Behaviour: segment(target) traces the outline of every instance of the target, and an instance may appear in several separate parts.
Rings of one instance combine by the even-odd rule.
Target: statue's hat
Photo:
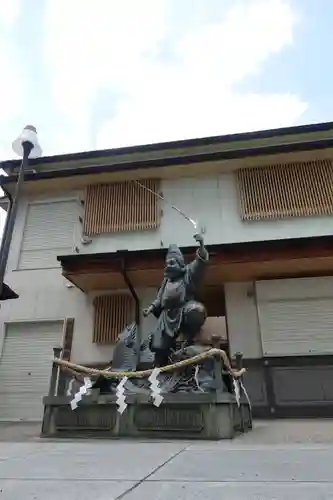
[[[185,264],[183,255],[181,251],[177,245],[175,244],[171,244],[168,249],[167,254],[167,259],[168,259],[172,258],[176,260],[180,266],[184,266]]]

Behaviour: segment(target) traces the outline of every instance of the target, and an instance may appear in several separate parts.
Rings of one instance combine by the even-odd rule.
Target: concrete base
[[[167,395],[159,408],[155,407],[150,400],[144,397],[132,396],[127,397],[128,406],[122,416],[117,410],[116,400],[114,396],[93,395],[85,398],[74,412],[70,409],[68,397],[44,397],[45,410],[41,437],[64,437],[143,438],[174,439],[208,439],[212,440],[229,439],[252,428],[252,419],[251,410],[247,402],[242,400],[239,408],[231,394],[195,394],[177,393]]]

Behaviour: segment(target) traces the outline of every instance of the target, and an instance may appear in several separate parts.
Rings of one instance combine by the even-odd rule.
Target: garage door
[[[264,356],[312,355],[333,354],[333,278],[329,277],[315,278],[289,279],[257,282],[256,287],[258,310]]]
[[[40,322],[36,323],[12,323],[7,325],[0,361],[0,421],[17,421],[21,420],[32,421],[41,421],[43,416],[43,406],[42,399],[48,392],[50,377],[52,366],[53,347],[61,345],[63,326],[63,322]]]

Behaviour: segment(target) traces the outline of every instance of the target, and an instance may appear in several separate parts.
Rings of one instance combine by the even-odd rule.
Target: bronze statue
[[[163,366],[167,364],[171,352],[175,347],[175,341],[181,332],[189,345],[202,326],[207,315],[204,305],[197,301],[198,290],[202,283],[206,266],[209,256],[204,244],[203,234],[197,234],[193,237],[199,244],[195,259],[186,265],[181,251],[177,245],[170,245],[166,258],[164,272],[164,278],[155,300],[148,308],[143,311],[144,317],[153,314],[157,319],[156,325],[151,335],[150,350],[155,353],[155,366]]]

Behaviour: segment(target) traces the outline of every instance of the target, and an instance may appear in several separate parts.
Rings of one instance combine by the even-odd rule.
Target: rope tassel
[[[164,397],[160,394],[161,390],[159,386],[158,375],[160,374],[160,370],[159,368],[155,368],[152,372],[148,379],[150,383],[151,394],[153,401],[154,406],[159,407],[163,401]]]
[[[247,391],[241,379],[240,380],[240,386],[245,396],[250,409],[251,409],[251,402]]]
[[[124,387],[128,379],[127,376],[123,377],[119,384],[117,385],[116,392],[117,398],[116,403],[118,406],[117,411],[121,414],[123,414],[127,407],[125,392],[125,387]]]
[[[79,391],[75,394],[74,398],[71,400],[70,404],[71,408],[73,411],[77,409],[78,405],[78,404],[82,399],[82,397],[88,393],[92,386],[92,383],[89,377],[85,377],[84,380],[84,385],[80,387]]]
[[[240,388],[239,381],[234,378],[233,381],[233,385],[236,401],[238,407],[240,407]]]

